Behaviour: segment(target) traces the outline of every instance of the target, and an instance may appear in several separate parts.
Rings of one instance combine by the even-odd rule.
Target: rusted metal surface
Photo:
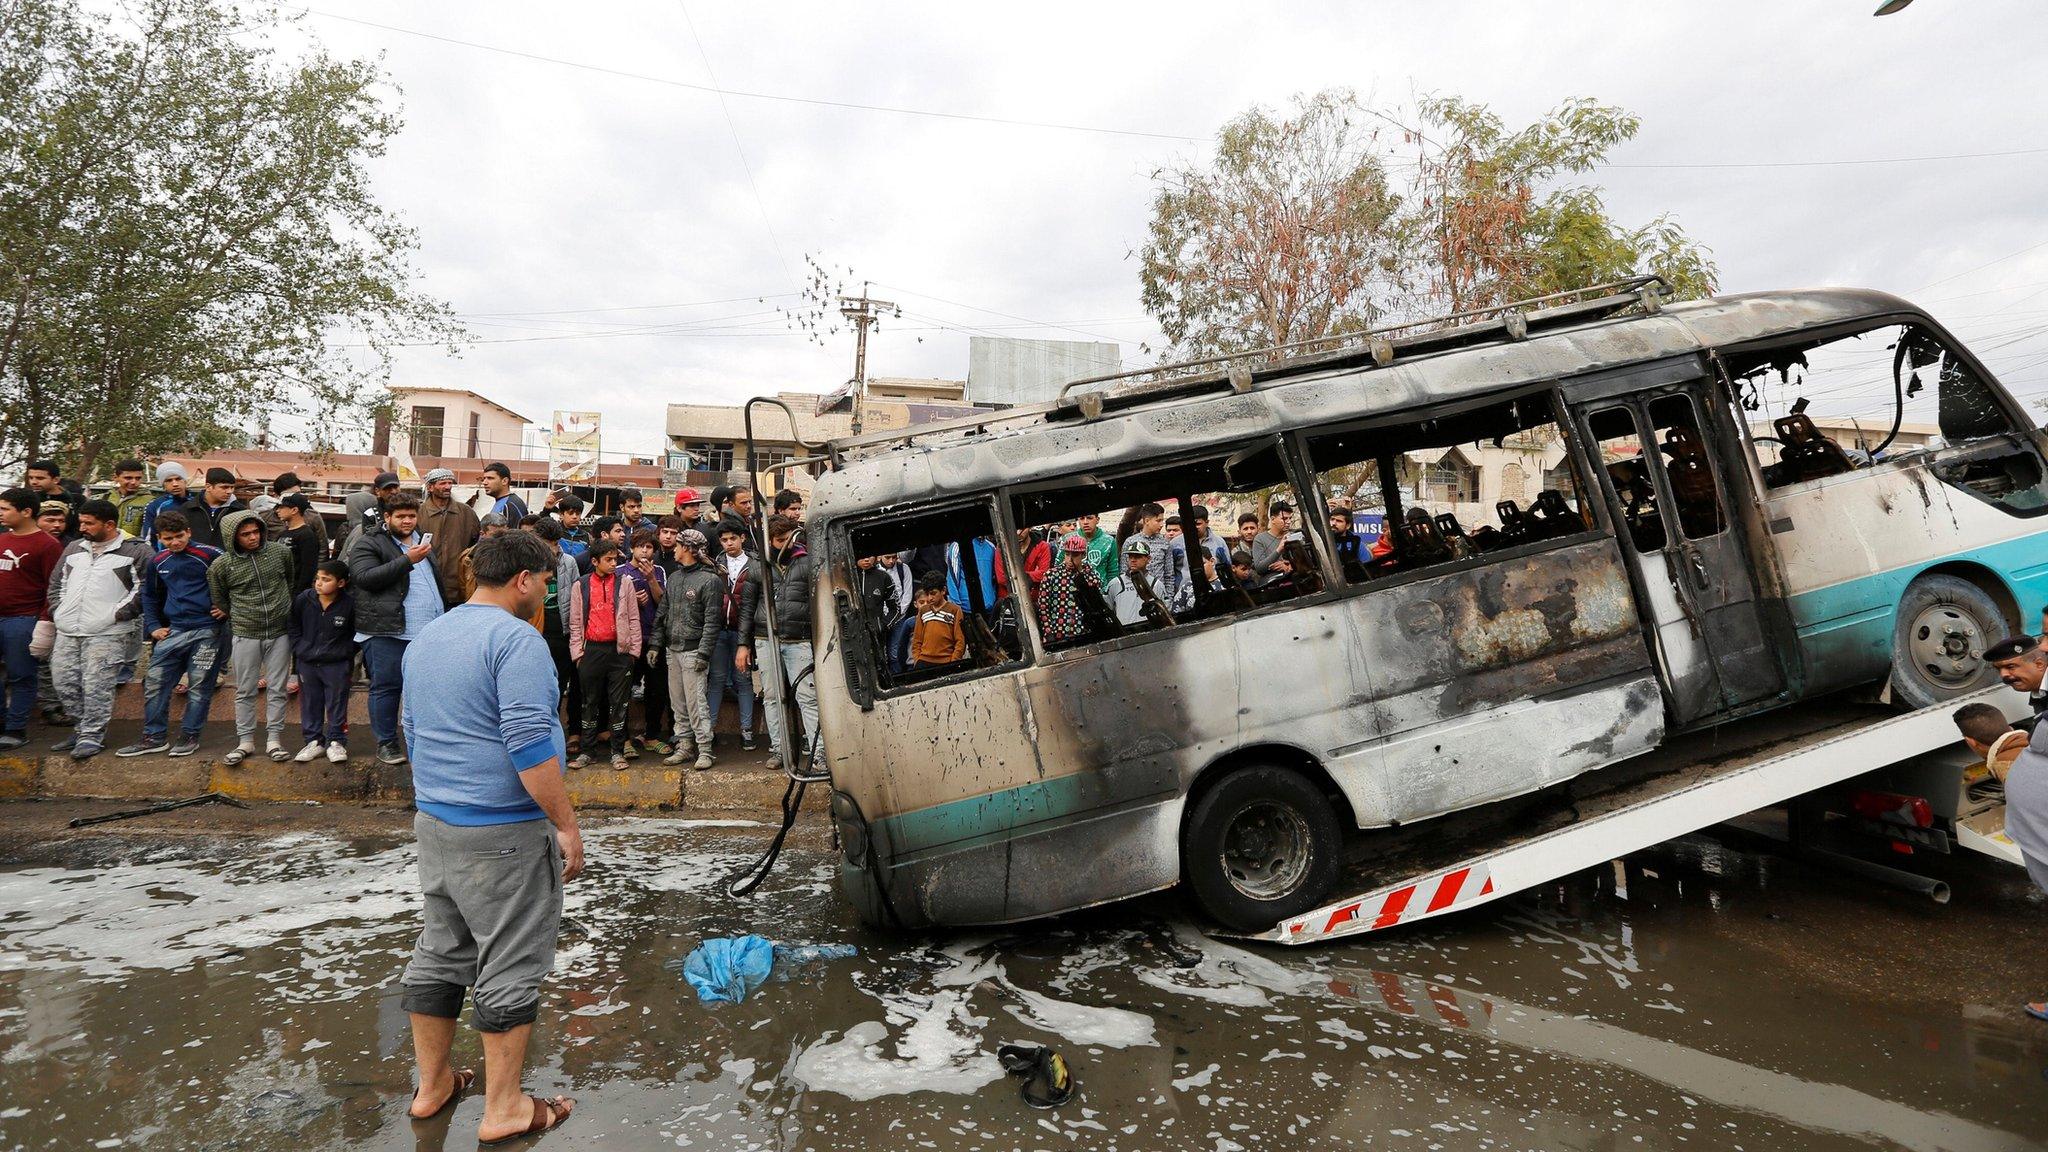
[[[862,458],[851,467],[823,475],[812,493],[810,516],[821,519],[853,511],[1081,472],[1125,456],[1169,453],[1242,438],[1248,433],[1279,431],[1478,396],[1505,387],[1539,383],[1835,322],[1913,311],[1908,303],[1887,294],[1860,290],[1829,289],[1730,296],[1669,306],[1658,314],[1595,322],[1510,343],[1488,344],[1380,366],[1348,365],[1257,384],[1253,392],[1150,405],[1088,423],[1036,422],[976,435],[971,431]]]
[[[1138,636],[1041,659],[1037,666],[878,700],[873,711],[827,707],[824,732],[838,782],[875,824],[879,862],[893,874],[898,910],[943,923],[1000,923],[1167,886],[1177,880],[1181,799],[1200,773],[1226,758],[1272,756],[1321,762],[1364,827],[1411,821],[1537,788],[1652,746],[1663,732],[1661,704],[1615,545],[1603,539],[1565,545],[1507,561],[1207,623],[1163,637]],[[841,691],[844,671],[835,658],[819,664],[820,692]]]

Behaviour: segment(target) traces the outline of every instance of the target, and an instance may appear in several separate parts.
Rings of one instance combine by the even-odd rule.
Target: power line
[[[773,250],[787,280],[794,286],[796,282],[759,191],[751,165],[733,119],[723,91],[717,89],[717,81],[701,35],[697,30],[684,0],[678,0],[678,4],[697,50],[698,55],[715,90],[724,119]]]
[[[1934,281],[1913,290],[1911,294],[1916,295],[1930,288],[1954,281],[2020,256],[2048,246],[2048,239],[1956,274]]]
[[[881,284],[877,281],[878,286],[938,303],[1002,317],[1040,327],[1071,332],[1098,340],[1121,344],[1121,338],[1059,324],[1048,323],[1009,313],[946,299],[900,286]]]
[[[1601,162],[1600,167],[1623,169],[1772,169],[1815,167],[1836,167],[1938,162],[2048,154],[2048,148],[2028,149],[1937,155],[1792,161],[1694,162]]]
[[[773,299],[796,294],[785,292],[781,293],[753,293],[738,297],[671,303],[536,311],[478,312],[457,314],[465,318],[512,318],[686,308],[719,304]]]
[[[617,77],[732,97],[928,118],[1144,138],[1190,143],[1207,143],[1206,139],[1175,134],[963,113],[730,89],[560,58],[322,11],[308,7],[282,6],[312,16],[448,44]]]

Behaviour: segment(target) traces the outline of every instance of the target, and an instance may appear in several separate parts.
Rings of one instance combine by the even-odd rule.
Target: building
[[[669,404],[666,429],[670,448],[667,477],[671,486],[709,487],[741,480],[749,470],[758,473],[809,451],[802,446],[851,436],[853,418],[849,404],[821,413],[818,406],[828,397],[819,393],[783,392],[775,395],[796,418],[793,436],[790,419],[772,405],[755,408],[754,419],[758,458],[748,459],[744,405]],[[882,431],[950,419],[986,410],[963,402],[965,382],[940,379],[872,377],[865,406],[865,431]],[[780,481],[762,474],[755,483],[766,491],[781,487]]]
[[[446,457],[512,460],[526,455],[526,427],[537,422],[473,391],[431,388],[393,388],[392,419],[379,419],[373,439],[372,456],[391,455],[393,433],[416,460],[426,457]]]
[[[1056,400],[1062,387],[1070,381],[1120,372],[1120,346],[1112,343],[1024,339],[972,336],[969,342],[969,368],[965,396],[970,403],[1000,408]]]

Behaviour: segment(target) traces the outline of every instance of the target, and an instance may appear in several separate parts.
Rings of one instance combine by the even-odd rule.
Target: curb
[[[412,803],[411,774],[406,765],[387,766],[362,756],[346,764],[275,762],[260,755],[232,768],[221,764],[217,756],[115,758],[108,752],[83,763],[56,753],[36,756],[0,756],[0,801],[76,799],[166,800],[216,791],[239,800],[404,806]],[[787,777],[769,768],[691,770],[655,764],[618,770],[600,764],[565,774],[570,798],[578,809],[662,811],[779,811]],[[823,815],[829,808],[828,789],[816,788],[805,795],[804,812]]]

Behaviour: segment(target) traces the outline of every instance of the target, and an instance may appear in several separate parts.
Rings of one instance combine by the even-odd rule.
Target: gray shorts
[[[537,1016],[541,982],[552,971],[562,907],[562,863],[552,824],[545,819],[481,826],[450,825],[422,811],[415,818],[425,922],[402,979],[405,1011],[450,1019],[458,1017],[465,989],[471,993],[474,1023],[479,1032],[497,1033],[531,1023]]]

